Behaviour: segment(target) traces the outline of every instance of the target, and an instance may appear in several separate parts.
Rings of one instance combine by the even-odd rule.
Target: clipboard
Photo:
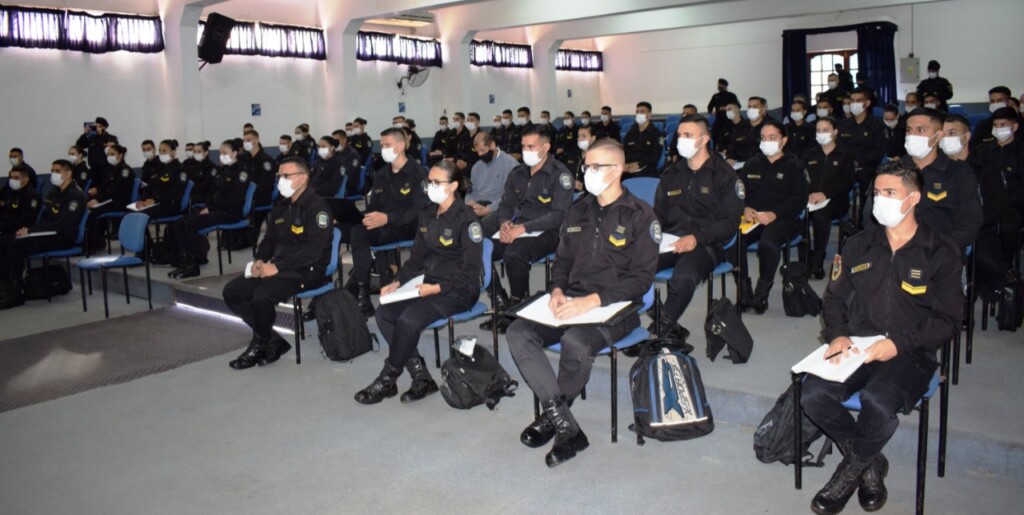
[[[356,206],[352,200],[344,198],[325,198],[325,199],[332,211],[333,216],[338,224],[361,224],[364,217],[364,215]]]
[[[554,325],[542,322],[534,319],[521,316],[520,312],[535,302],[546,296],[551,294],[548,292],[539,292],[525,299],[515,306],[506,312],[506,315],[548,327],[559,329],[567,329],[573,327],[610,327],[615,326],[623,322],[628,317],[634,314],[643,306],[642,302],[628,302],[617,310],[614,315],[601,322],[575,323],[569,323]]]

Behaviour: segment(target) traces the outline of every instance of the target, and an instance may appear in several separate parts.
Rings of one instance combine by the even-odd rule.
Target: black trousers
[[[742,237],[743,244],[747,246],[758,241],[759,278],[769,282],[773,282],[779,267],[783,247],[800,233],[802,226],[802,221],[795,217],[785,219],[779,218],[767,226],[759,226],[750,233]],[[741,266],[748,278],[750,274],[746,248],[740,251]]]
[[[275,306],[280,302],[285,301],[303,290],[300,278],[284,277],[278,276],[267,278],[253,278],[247,279],[243,276],[236,277],[227,284],[223,291],[224,300],[229,309],[243,320],[254,332],[258,337],[267,338],[273,336],[273,326],[276,319],[276,313]],[[314,287],[307,285],[307,289]]]
[[[530,238],[520,238],[507,245],[495,239],[492,257],[493,261],[503,260],[508,278],[511,298],[522,299],[529,296],[529,280],[530,264],[552,253],[557,249],[558,237],[554,231],[546,231],[539,236]],[[490,237],[498,231],[499,227],[496,214],[492,213],[483,218],[482,225],[485,237]],[[500,279],[495,276],[494,281],[500,286]]]
[[[524,320],[517,320],[510,325],[507,331],[507,339],[510,351],[522,376],[541,402],[550,401],[563,394],[567,400],[577,397],[588,382],[594,359],[599,351],[619,340],[639,326],[639,316],[633,315],[616,325],[608,327],[592,326],[578,326],[566,328],[552,328]],[[557,377],[545,354],[544,348],[560,342],[561,346]]]
[[[117,212],[128,211],[124,205],[119,205],[114,201],[90,210],[90,216],[87,222],[87,232],[92,242],[101,242],[105,237],[111,220],[104,218],[100,218],[101,215],[112,212]]]
[[[470,309],[476,301],[459,294],[445,295],[444,293],[380,306],[377,310],[375,316],[380,332],[389,346],[389,354],[387,361],[394,367],[400,369],[413,358],[419,356],[417,348],[421,332],[429,325],[436,321]]]
[[[238,217],[222,211],[212,211],[205,215],[195,213],[187,215],[182,219],[173,223],[172,227],[179,250],[197,258],[205,257],[210,247],[209,240],[197,232],[202,229],[216,225],[231,223],[239,221]]]
[[[404,240],[412,240],[415,236],[415,225],[407,228],[398,228],[389,224],[376,229],[370,230],[360,223],[341,228],[344,238],[350,245],[353,259],[352,278],[357,283],[369,283],[373,258],[370,247],[388,244]]]
[[[55,235],[47,236],[30,237],[18,239],[13,235],[0,237],[0,255],[2,259],[0,263],[0,277],[7,278],[13,281],[20,282],[24,277],[28,257],[38,253],[66,249],[75,245],[73,240]]]
[[[673,272],[668,282],[668,294],[662,308],[662,316],[664,320],[678,321],[679,317],[683,314],[692,300],[695,290],[703,281],[707,279],[718,263],[722,261],[718,251],[708,246],[698,246],[691,251],[683,254],[670,253],[659,254],[658,270],[663,270],[672,266]]]
[[[824,256],[826,252],[832,229],[832,221],[843,217],[849,211],[849,202],[846,200],[833,199],[826,207],[810,213],[810,221],[813,233],[813,241],[811,246],[811,250],[814,255]]]
[[[839,444],[850,443],[858,457],[871,459],[880,453],[897,429],[899,412],[909,413],[927,390],[931,379],[938,365],[933,352],[911,351],[884,362],[874,362],[861,367],[843,383],[835,382],[808,375],[802,387],[801,404],[807,416],[831,438]],[[856,419],[841,403],[859,390],[861,399],[861,411]]]

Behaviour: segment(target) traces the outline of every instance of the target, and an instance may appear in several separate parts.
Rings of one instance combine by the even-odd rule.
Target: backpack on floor
[[[746,363],[752,351],[753,342],[752,337],[745,326],[731,301],[724,297],[714,303],[706,318],[704,329],[707,342],[706,356],[713,362],[723,347],[728,346],[729,351],[726,357],[736,364]]]
[[[1019,277],[1016,276],[1003,287],[996,317],[999,330],[1015,331],[1024,321],[1024,286],[1024,281]]]
[[[792,383],[787,390],[780,396],[771,410],[767,413],[754,433],[753,446],[757,459],[764,463],[780,462],[786,465],[793,464],[794,434],[794,412],[795,408],[794,387]],[[809,451],[810,445],[824,434],[805,414],[802,414],[801,430],[802,436],[801,459],[806,458],[802,465],[819,467],[823,466],[824,456],[831,451],[831,440],[827,439],[815,461],[810,460],[814,455]]]
[[[349,361],[374,349],[374,343],[379,348],[376,335],[371,334],[366,321],[355,298],[346,289],[335,289],[316,298],[315,312],[319,339],[324,357],[333,361]]]
[[[0,279],[0,310],[4,310],[19,306],[24,304],[24,297],[22,289],[17,284],[12,281]]]
[[[503,396],[513,397],[518,384],[486,349],[476,343],[476,338],[460,336],[450,350],[450,357],[441,366],[442,381],[440,387],[441,394],[449,405],[458,409],[468,409],[484,403],[492,411]]]
[[[714,431],[714,421],[696,361],[685,352],[684,342],[670,338],[644,341],[639,357],[630,370],[629,376],[635,423],[630,428],[637,434],[637,445],[643,445],[645,437],[665,441],[685,440],[702,436]]]
[[[28,270],[24,282],[24,299],[29,300],[42,300],[67,294],[73,288],[67,271],[63,266],[51,264],[45,267],[32,268]]]
[[[807,279],[807,268],[801,263],[795,262],[784,265],[781,269],[783,280],[783,290],[782,295],[785,314],[791,317],[818,316],[821,311],[822,300],[810,286]]]

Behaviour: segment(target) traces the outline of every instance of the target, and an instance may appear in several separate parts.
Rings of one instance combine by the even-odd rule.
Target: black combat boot
[[[752,304],[753,290],[751,279],[748,277],[742,279],[739,284],[740,290],[739,294],[741,309],[745,309],[750,308]]]
[[[354,397],[356,401],[362,404],[375,404],[380,402],[386,398],[394,397],[397,393],[396,379],[401,375],[401,369],[395,368],[386,361],[378,377],[366,388],[356,393]]]
[[[487,331],[492,330],[494,320],[496,319],[498,323],[498,329],[500,333],[504,333],[509,323],[506,319],[505,312],[514,305],[510,300],[502,286],[497,281],[493,281],[491,287],[497,290],[494,296],[494,304],[493,309],[496,313],[496,317],[487,318],[484,322],[479,325],[480,329]]]
[[[538,418],[536,419],[521,432],[520,439],[523,444],[529,447],[534,448],[540,447],[546,444],[555,436],[556,432],[555,427],[545,412],[541,412]]]
[[[885,505],[887,498],[887,490],[884,484],[884,479],[888,471],[888,462],[884,455],[879,454],[867,469],[862,474],[858,490],[858,499],[861,506],[864,511],[871,512],[878,511]]]
[[[257,365],[261,366],[265,366],[277,361],[282,355],[290,351],[292,347],[285,339],[274,331],[272,336],[264,346],[263,356],[257,360]]]
[[[551,468],[571,459],[589,446],[589,441],[578,425],[567,405],[563,396],[552,400],[542,403],[543,414],[550,420],[556,431],[553,447],[545,457],[546,465]]]
[[[825,257],[824,253],[814,252],[811,256],[810,277],[815,280],[820,280],[824,279],[826,275],[823,266]]]
[[[179,259],[179,267],[167,275],[173,279],[184,279],[199,276],[200,274],[200,267],[196,258],[187,253],[182,253]]]
[[[764,314],[768,308],[768,296],[773,285],[773,283],[762,279],[758,279],[757,286],[752,296],[750,306],[756,314]]]
[[[844,508],[850,498],[861,483],[861,477],[866,469],[870,467],[875,460],[863,460],[857,456],[851,446],[847,445],[844,457],[829,481],[814,497],[811,504],[812,511],[819,515],[832,515],[840,513]]]
[[[415,356],[408,361],[406,365],[406,370],[411,374],[412,382],[410,389],[401,395],[400,400],[403,403],[410,403],[424,398],[439,391],[438,386],[429,373],[427,366],[422,356]]]
[[[370,298],[370,291],[369,284],[365,283],[357,283],[357,302],[364,317],[368,318],[374,316],[375,310]]]
[[[229,362],[229,366],[234,369],[239,370],[247,369],[257,365],[258,361],[264,357],[264,339],[254,335],[248,347],[235,359]]]

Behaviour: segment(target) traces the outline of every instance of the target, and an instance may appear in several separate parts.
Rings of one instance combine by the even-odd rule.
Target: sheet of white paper
[[[111,202],[112,202],[113,199],[108,199],[108,200],[101,202],[99,202],[94,206],[90,209],[95,209],[95,208],[103,206]]]
[[[827,206],[831,199],[825,199],[824,201],[814,204],[808,203],[807,206],[808,212],[813,212],[821,209]]]
[[[465,338],[462,339],[458,348],[459,352],[467,356],[472,357],[473,355],[474,348],[477,342],[477,338],[473,337]]]
[[[528,238],[537,237],[541,235],[544,231],[535,231],[531,232],[525,232],[515,239],[524,238]],[[492,235],[491,239],[500,239],[500,231],[499,231]]]
[[[244,277],[247,278],[251,278],[252,276],[252,268],[254,264],[255,263],[251,261],[246,264],[245,268]]]
[[[41,232],[30,233],[22,236],[18,236],[16,239],[30,238],[33,237],[52,236],[58,233],[55,231],[39,231]]]
[[[663,233],[662,237],[662,241],[659,248],[659,253],[670,253],[674,251],[674,247],[676,243],[681,237],[667,233]]]
[[[159,203],[152,204],[143,208],[140,208],[136,205],[138,204],[136,201],[135,203],[131,203],[127,205],[127,208],[132,211],[138,212],[139,211],[143,211],[152,207],[159,205]]]
[[[855,353],[851,350],[849,357],[842,358],[839,364],[835,365],[824,359],[828,344],[824,344],[792,367],[792,373],[809,373],[830,381],[843,382],[862,365],[867,356],[866,348],[885,337],[880,335],[868,337],[850,337],[854,348],[858,349],[860,353]]]
[[[517,312],[518,317],[552,327],[560,327],[587,324],[600,324],[610,319],[624,308],[631,304],[628,300],[611,304],[607,306],[594,308],[587,312],[572,318],[559,321],[549,307],[550,294],[545,294],[527,306]]]
[[[397,289],[389,294],[380,296],[379,301],[381,305],[389,304],[419,297],[419,293],[418,286],[424,283],[424,275],[420,275],[403,284]]]

